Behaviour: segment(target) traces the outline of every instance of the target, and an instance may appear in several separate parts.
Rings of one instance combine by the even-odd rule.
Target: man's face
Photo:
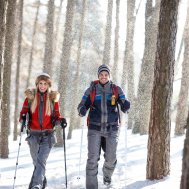
[[[107,71],[102,71],[101,73],[100,71],[99,77],[98,75],[100,83],[103,84],[107,83],[109,81],[110,77],[110,76]]]

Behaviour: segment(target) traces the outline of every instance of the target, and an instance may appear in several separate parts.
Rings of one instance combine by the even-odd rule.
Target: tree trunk
[[[158,28],[157,47],[155,61],[154,76],[154,80],[152,94],[152,100],[150,120],[149,128],[148,149],[146,177],[148,179],[161,179],[166,176],[170,173],[170,128],[171,124],[170,111],[171,101],[172,95],[173,83],[175,55],[175,49],[177,26],[177,17],[179,0],[171,0],[173,1],[165,0],[161,0],[160,9],[159,25]]]
[[[103,55],[103,64],[109,65],[110,61],[110,57],[111,43],[111,37],[112,21],[112,14],[113,4],[113,0],[108,0],[108,4],[107,19],[106,27],[105,36],[104,50]]]
[[[32,37],[32,41],[30,54],[29,63],[28,72],[27,85],[27,89],[30,85],[31,75],[32,68],[33,58],[34,46],[35,42],[35,38],[37,27],[38,18],[40,5],[40,0],[38,0],[37,5],[37,9],[34,23]]]
[[[2,60],[4,48],[4,42],[5,26],[5,22],[6,6],[6,1],[4,0],[0,0],[0,108],[1,106],[2,90],[2,78],[3,64]],[[1,115],[0,117],[1,119]]]
[[[59,91],[62,99],[60,102],[60,107],[61,113],[64,117],[65,115],[65,109],[64,105],[66,100],[66,94],[68,79],[68,74],[69,60],[71,52],[72,40],[72,26],[74,14],[75,0],[68,0],[67,3],[66,17],[65,26],[64,37],[62,49],[62,54],[60,70],[59,84]],[[61,145],[63,144],[62,137],[59,135],[57,135],[57,142]]]
[[[184,59],[182,63],[182,74],[180,91],[179,96],[177,107],[176,123],[175,130],[175,134],[176,136],[183,135],[184,133],[184,127],[186,124],[188,108],[188,101],[189,79],[189,40],[188,34],[189,32],[189,9],[188,7],[186,21],[185,25],[184,36]]]
[[[52,67],[53,51],[53,47],[54,35],[53,37],[54,29],[54,11],[55,7],[54,4],[54,0],[49,0],[48,5],[48,11],[46,27],[46,38],[45,51],[44,62],[43,71],[50,74],[51,76],[52,74]]]
[[[2,83],[3,67],[3,58],[2,60],[4,49],[4,43],[5,27],[5,20],[6,10],[6,6],[7,4],[5,0],[0,0],[0,139],[1,137],[1,125],[2,109]],[[1,139],[0,142],[0,146],[2,146],[1,143]]]
[[[59,41],[58,38],[59,32],[59,28],[60,18],[62,7],[63,0],[61,0],[59,8],[58,14],[55,25],[56,30],[55,28],[54,40],[53,57],[54,55],[56,58],[57,53],[56,55],[56,50],[58,45],[57,45]],[[57,144],[56,142],[55,147],[62,147],[63,145],[63,141],[62,128],[57,127],[56,130]]]
[[[186,133],[186,137],[184,143],[183,157],[182,162],[182,174],[181,178],[180,189],[189,189],[189,160],[188,162],[189,156],[189,110],[188,113],[187,121],[186,130],[187,128]]]
[[[135,0],[129,0],[127,4],[127,24],[126,43],[124,59],[123,67],[122,84],[123,89],[126,90],[126,82],[127,84],[127,90],[128,88],[127,96],[132,105],[132,107],[128,116],[128,128],[132,128],[134,117],[134,103],[135,99],[134,84],[134,68],[133,45],[134,31],[135,25],[135,21],[136,19],[134,15],[135,5]]]
[[[24,4],[23,0],[20,0],[19,5],[19,19],[18,30],[19,28],[18,35],[18,44],[17,61],[16,77],[15,82],[15,106],[14,119],[14,123],[13,140],[16,141],[17,139],[17,129],[19,113],[19,107],[18,109],[19,100],[19,96],[20,80],[20,70],[21,56],[22,40],[22,35],[23,19],[23,4]]]
[[[9,152],[8,144],[8,140],[10,125],[10,117],[9,119],[10,113],[10,93],[11,75],[11,71],[12,57],[13,49],[14,29],[14,22],[16,5],[16,1],[8,0],[8,6],[6,18],[6,31],[5,42],[4,61],[3,80],[3,86],[2,105],[2,111],[1,130],[1,145],[0,150],[1,158],[8,158]]]
[[[116,84],[117,82],[118,71],[118,67],[119,51],[119,14],[120,4],[120,0],[116,0],[116,21],[115,34],[114,49],[114,61],[113,68],[112,73],[113,71],[112,77],[113,75],[113,80]]]
[[[74,93],[73,104],[71,108],[70,121],[69,131],[68,134],[67,139],[71,139],[72,137],[72,132],[78,122],[76,122],[77,114],[77,103],[79,100],[79,96],[78,91],[79,93],[80,74],[78,73],[80,73],[81,55],[82,43],[83,35],[84,25],[84,21],[86,10],[86,0],[83,0],[82,3],[82,11],[80,27],[80,31],[78,47],[77,54],[77,58],[76,65],[77,63],[76,75],[74,81],[75,85],[74,89],[75,89]],[[74,86],[73,84],[72,86]]]
[[[60,92],[62,99],[60,102],[61,112],[63,116],[65,112],[64,107],[65,102],[68,77],[67,72],[68,74],[69,60],[71,52],[72,40],[72,27],[74,12],[75,0],[71,0],[67,2],[67,7],[66,16],[65,27],[63,44],[62,49],[62,54],[60,70],[59,86]]]
[[[156,5],[153,9],[153,1],[151,0],[147,0],[146,4],[145,21],[145,46],[143,58],[139,80],[135,110],[135,122],[132,131],[134,133],[140,133],[141,135],[146,134],[148,133],[148,129],[150,116],[151,100],[151,93],[153,85],[153,75],[155,56],[157,36],[157,30],[159,14],[159,9],[160,1],[156,1]]]
[[[56,55],[56,51],[58,47],[59,37],[59,32],[60,24],[60,20],[62,8],[63,0],[61,0],[60,3],[60,4],[57,17],[55,24],[55,28],[54,41],[54,50],[53,48],[54,51],[53,53],[55,57]]]

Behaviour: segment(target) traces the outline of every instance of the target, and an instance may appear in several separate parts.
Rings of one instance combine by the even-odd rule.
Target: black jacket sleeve
[[[125,113],[126,112],[130,109],[130,104],[129,100],[125,97],[125,95],[123,91],[119,86],[118,89],[118,95],[119,93],[118,98],[118,104],[120,105],[121,109],[121,111]]]

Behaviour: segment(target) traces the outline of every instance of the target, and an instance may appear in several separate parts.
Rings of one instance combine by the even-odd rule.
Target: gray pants
[[[42,136],[30,135],[25,139],[27,140],[30,148],[30,153],[33,161],[34,169],[29,188],[37,185],[41,187],[42,187],[43,181],[45,176],[45,172],[46,162],[49,155],[50,151],[52,147],[55,143],[55,138],[53,133],[50,134],[46,136]]]
[[[103,177],[107,178],[110,180],[116,165],[117,160],[116,155],[118,141],[119,131],[110,131],[106,133],[101,133],[100,131],[92,130],[88,130],[88,156],[86,168],[86,189],[98,189],[98,181],[97,177],[98,171],[98,162],[100,158],[101,139],[102,135],[106,140],[106,150],[104,156],[105,159],[103,167]]]

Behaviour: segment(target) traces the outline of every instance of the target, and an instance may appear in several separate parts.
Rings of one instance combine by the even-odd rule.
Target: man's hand
[[[79,116],[81,116],[82,117],[86,115],[87,109],[86,110],[85,106],[84,106],[80,108],[79,111]]]

